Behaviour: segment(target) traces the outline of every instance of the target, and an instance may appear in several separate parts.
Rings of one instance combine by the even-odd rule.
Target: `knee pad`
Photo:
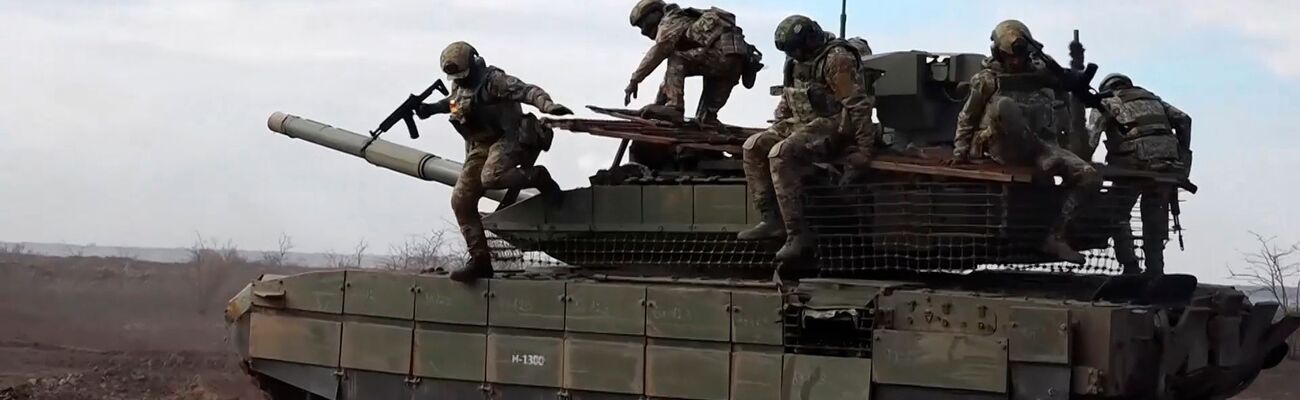
[[[771,147],[767,155],[769,159],[780,159],[784,157],[786,152],[789,151],[785,149],[792,147],[788,145],[787,141],[782,140]]]

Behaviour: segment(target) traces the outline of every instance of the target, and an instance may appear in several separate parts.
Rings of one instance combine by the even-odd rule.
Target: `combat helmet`
[[[827,35],[817,22],[803,15],[791,15],[780,22],[775,32],[775,47],[789,55],[797,60],[806,60],[813,55],[813,50],[826,43]]]
[[[1104,77],[1099,86],[1099,89],[1103,91],[1109,91],[1117,89],[1117,86],[1122,86],[1127,87],[1133,85],[1131,78],[1127,77],[1126,75],[1119,73],[1111,73]]]
[[[461,79],[467,77],[471,72],[478,54],[476,49],[472,46],[464,41],[458,41],[450,44],[441,52],[440,65],[443,71],[452,79]]]
[[[656,11],[661,11],[666,7],[666,3],[662,0],[639,0],[634,6],[630,14],[629,19],[630,25],[637,26],[640,21],[650,14]]]
[[[1039,44],[1033,38],[1029,29],[1025,24],[1018,20],[1011,19],[1003,21],[996,25],[991,34],[992,50],[995,54],[999,53],[1011,55],[1020,54],[1027,54],[1030,44]]]

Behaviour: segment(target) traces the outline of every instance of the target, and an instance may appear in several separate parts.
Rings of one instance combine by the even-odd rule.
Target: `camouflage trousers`
[[[746,57],[742,54],[726,54],[720,50],[712,48],[699,48],[685,51],[678,51],[668,58],[664,79],[657,94],[655,104],[664,105],[677,110],[684,110],[684,91],[686,77],[701,76],[703,81],[703,87],[697,110],[697,118],[708,116],[716,116],[717,112],[726,104],[735,86],[739,83],[747,63]]]
[[[490,251],[478,208],[479,202],[486,190],[521,188],[529,184],[529,178],[531,170],[539,167],[520,168],[520,163],[526,157],[526,152],[514,137],[505,137],[489,142],[466,141],[466,155],[461,172],[454,186],[451,197],[451,207],[470,254],[475,257],[490,256]]]
[[[748,137],[743,147],[743,165],[750,194],[757,209],[764,214],[764,218],[780,218],[789,236],[805,230],[804,211],[801,195],[803,191],[803,177],[811,171],[814,163],[829,162],[842,152],[834,150],[844,145],[837,137],[837,118],[818,118],[807,123],[790,119],[779,121],[766,130]]]
[[[1112,237],[1116,259],[1124,268],[1126,273],[1136,273],[1138,264],[1130,214],[1135,205],[1140,207],[1140,219],[1142,226],[1142,245],[1147,273],[1158,274],[1163,273],[1165,244],[1169,234],[1169,205],[1173,194],[1177,189],[1170,184],[1153,182],[1145,180],[1117,180],[1116,186],[1129,188],[1132,190],[1116,193],[1113,198],[1117,204],[1115,210],[1119,223]],[[1134,160],[1108,158],[1108,164],[1129,168],[1139,168],[1144,163]]]
[[[1015,101],[1006,97],[995,97],[986,110],[987,145],[977,144],[976,148],[987,148],[988,155],[1000,163],[1011,165],[1025,165],[1034,167],[1036,171],[1043,175],[1058,176],[1062,178],[1062,186],[1067,192],[1058,215],[1051,227],[1049,234],[1059,239],[1064,238],[1066,227],[1078,214],[1082,205],[1101,189],[1102,181],[1101,175],[1092,164],[1060,146],[1056,142],[1044,140],[1033,127],[1037,126]]]

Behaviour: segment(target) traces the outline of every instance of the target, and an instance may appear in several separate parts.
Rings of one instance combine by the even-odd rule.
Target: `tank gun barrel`
[[[268,120],[268,128],[273,131],[295,139],[299,139],[363,159],[374,165],[420,179],[438,182],[448,186],[454,186],[463,165],[420,150],[353,132],[289,114],[274,112]],[[507,193],[503,190],[493,190],[485,192],[484,196],[500,202]],[[520,199],[530,197],[531,192],[520,193]]]

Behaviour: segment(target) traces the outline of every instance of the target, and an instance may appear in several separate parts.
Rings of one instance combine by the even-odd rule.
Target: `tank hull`
[[[1142,282],[1142,287],[1167,287],[1164,299],[1121,289],[1104,277],[1076,277],[1031,273],[981,273],[958,276],[901,274],[877,280],[809,279],[785,285],[756,281],[521,274],[461,285],[444,277],[349,269],[265,278],[251,284],[233,300],[227,314],[235,344],[252,375],[276,398],[384,399],[608,399],[669,398],[692,399],[940,399],[1217,398],[1239,390],[1260,370],[1298,323],[1295,316],[1272,322],[1276,306],[1247,304],[1240,291],[1169,277],[1165,283]]]

